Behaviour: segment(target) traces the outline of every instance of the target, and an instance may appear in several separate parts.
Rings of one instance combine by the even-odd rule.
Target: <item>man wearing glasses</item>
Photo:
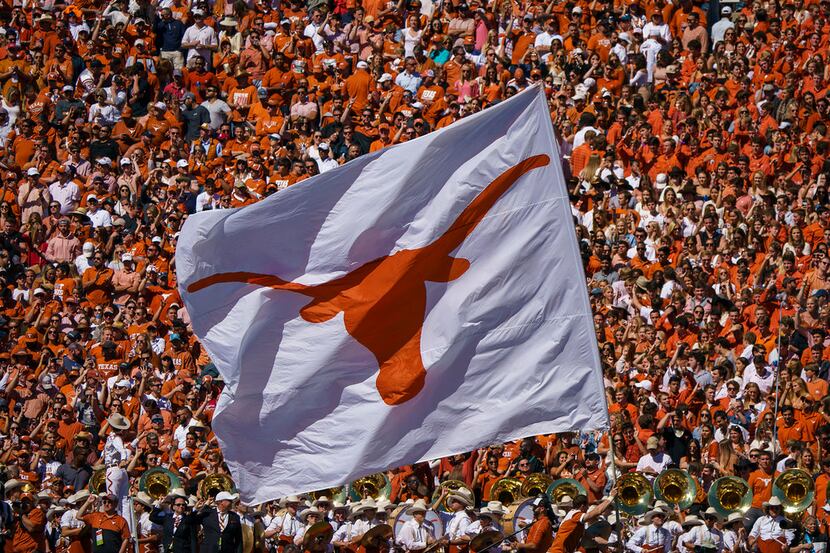
[[[94,510],[98,500],[97,496],[91,494],[77,512],[76,518],[85,523],[90,528],[91,546],[91,553],[125,553],[130,542],[130,531],[126,520],[117,512],[118,500],[115,495],[109,494],[101,497],[101,511]]]
[[[196,553],[197,549],[196,534],[196,528],[187,498],[181,490],[174,489],[170,495],[164,500],[164,504],[170,505],[170,510],[154,507],[148,520],[162,527],[162,551],[166,553]]]

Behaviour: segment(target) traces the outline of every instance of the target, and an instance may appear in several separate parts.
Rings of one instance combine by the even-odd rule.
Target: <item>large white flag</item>
[[[340,485],[366,474],[535,434],[605,427],[606,417],[600,363],[567,192],[543,92],[535,87],[501,104],[424,137],[362,157],[242,209],[200,213],[187,219],[178,244],[176,262],[180,287],[195,330],[227,383],[212,424],[243,499],[252,504],[291,494]]]

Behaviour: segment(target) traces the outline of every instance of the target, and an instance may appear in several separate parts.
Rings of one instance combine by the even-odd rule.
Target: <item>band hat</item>
[[[315,507],[319,506],[322,503],[326,503],[331,504],[332,502],[328,497],[323,495],[317,498],[312,502],[312,506]]]
[[[666,514],[663,510],[659,509],[654,509],[647,512],[643,518],[643,522],[646,524],[650,524],[654,516],[658,516],[664,519],[666,518]]]
[[[506,515],[508,511],[504,508],[503,504],[499,501],[489,501],[482,511],[487,510],[487,512],[493,514],[497,516],[502,516]]]
[[[107,421],[112,428],[120,430],[126,430],[130,428],[130,421],[125,417],[119,413],[114,413],[108,417]]]
[[[559,517],[563,517],[567,515],[568,510],[573,507],[573,499],[568,495],[564,495],[556,505],[552,509],[555,515]]]
[[[8,492],[23,486],[26,482],[13,478],[4,483],[4,488],[5,492]]]
[[[744,517],[742,513],[737,511],[735,512],[730,513],[726,520],[726,525],[732,524],[736,522],[740,522],[743,523]]]
[[[703,523],[697,516],[693,515],[689,515],[680,525],[684,528],[698,526],[702,525]]]
[[[306,523],[307,517],[312,514],[315,514],[321,517],[325,514],[315,507],[308,507],[302,511],[299,515],[299,517],[303,523]]]
[[[71,504],[78,503],[87,499],[91,494],[88,489],[82,489],[77,492],[73,494],[66,498],[67,503]]]
[[[415,514],[417,512],[421,512],[426,513],[428,509],[424,500],[422,499],[417,499],[411,506],[406,509],[406,514],[411,515]]]
[[[300,504],[301,500],[298,496],[294,495],[290,495],[290,496],[284,498],[280,500],[279,505],[280,508],[284,508],[290,503],[295,503]]]
[[[176,498],[180,498],[187,499],[188,497],[184,489],[182,488],[173,488],[170,492],[165,498],[165,501],[174,502]]]
[[[376,502],[371,498],[367,498],[362,501],[356,504],[352,511],[352,516],[356,516],[368,510],[377,510],[378,507]]]
[[[237,500],[239,496],[226,491],[222,491],[217,494],[215,500],[217,502],[227,500],[232,502]]]
[[[146,492],[140,491],[133,498],[134,501],[143,505],[148,508],[153,508],[153,500]]]
[[[474,503],[471,492],[465,488],[460,488],[455,490],[448,496],[447,501],[448,503],[452,501],[457,501],[461,503],[466,507],[474,506]]]
[[[720,513],[712,507],[710,506],[705,510],[704,515],[705,516],[710,516],[715,517],[718,521],[722,521],[722,517]]]
[[[768,501],[764,501],[762,505],[764,507],[762,508],[773,507],[782,507],[783,505],[779,498],[775,496],[772,496]]]

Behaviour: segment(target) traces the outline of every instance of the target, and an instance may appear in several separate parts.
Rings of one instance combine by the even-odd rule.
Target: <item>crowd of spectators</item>
[[[742,5],[690,0],[424,0],[309,1],[281,0],[98,0],[14,2],[0,6],[0,462],[5,463],[11,512],[1,509],[8,552],[53,551],[98,539],[75,514],[97,469],[119,469],[106,483],[105,520],[136,488],[144,471],[161,466],[177,474],[187,497],[204,477],[227,471],[209,425],[222,380],[192,332],[177,290],[174,255],[183,219],[201,211],[245,206],[369,152],[416,138],[504,100],[534,84],[544,88],[561,150],[594,313],[612,423],[611,432],[542,436],[391,472],[393,502],[430,498],[439,479],[463,480],[484,504],[495,480],[541,472],[582,482],[590,505],[601,503],[616,476],[638,469],[652,477],[670,466],[685,469],[698,481],[702,494],[687,512],[663,512],[673,521],[672,548],[690,548],[679,536],[689,517],[706,513],[705,491],[719,475],[737,475],[749,481],[755,497],[734,539],[716,543],[733,553],[758,546],[752,523],[770,506],[775,471],[799,467],[815,478],[815,498],[797,531],[765,528],[761,537],[781,535],[791,551],[819,551],[828,519],[827,486],[830,481],[830,336],[830,206],[827,181],[830,0],[754,0]],[[635,553],[655,551],[641,541],[626,544]]]

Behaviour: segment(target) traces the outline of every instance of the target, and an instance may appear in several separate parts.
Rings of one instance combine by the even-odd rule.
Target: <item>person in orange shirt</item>
[[[562,519],[552,544],[548,551],[552,553],[575,553],[580,547],[585,530],[589,525],[605,512],[608,507],[614,502],[616,495],[616,488],[614,488],[605,499],[588,508],[591,503],[586,496],[580,494],[573,498],[572,508]]]
[[[110,302],[113,288],[112,281],[114,270],[107,268],[104,264],[105,259],[103,252],[94,252],[92,266],[84,271],[82,279],[82,288],[86,295],[87,300],[92,306],[102,305]]]
[[[553,543],[551,518],[553,516],[547,496],[538,496],[533,503],[533,509],[534,519],[530,526],[530,529],[524,543],[512,542],[511,546],[511,550],[532,553],[547,553]]]
[[[353,111],[361,111],[368,103],[368,97],[374,86],[372,77],[367,71],[369,65],[364,61],[359,61],[356,66],[356,71],[345,80],[345,89],[350,99],[350,105]]]
[[[773,466],[772,451],[764,450],[759,453],[758,464],[758,469],[754,471],[749,475],[748,484],[753,493],[753,497],[751,508],[746,512],[745,519],[745,527],[750,530],[758,518],[764,515],[763,508],[763,503],[769,500],[772,495],[773,480],[777,475]]]
[[[50,502],[49,492],[41,492],[35,497],[29,494],[21,494],[17,512],[18,517],[14,528],[11,547],[14,553],[32,553],[45,551],[45,537],[46,511]]]

